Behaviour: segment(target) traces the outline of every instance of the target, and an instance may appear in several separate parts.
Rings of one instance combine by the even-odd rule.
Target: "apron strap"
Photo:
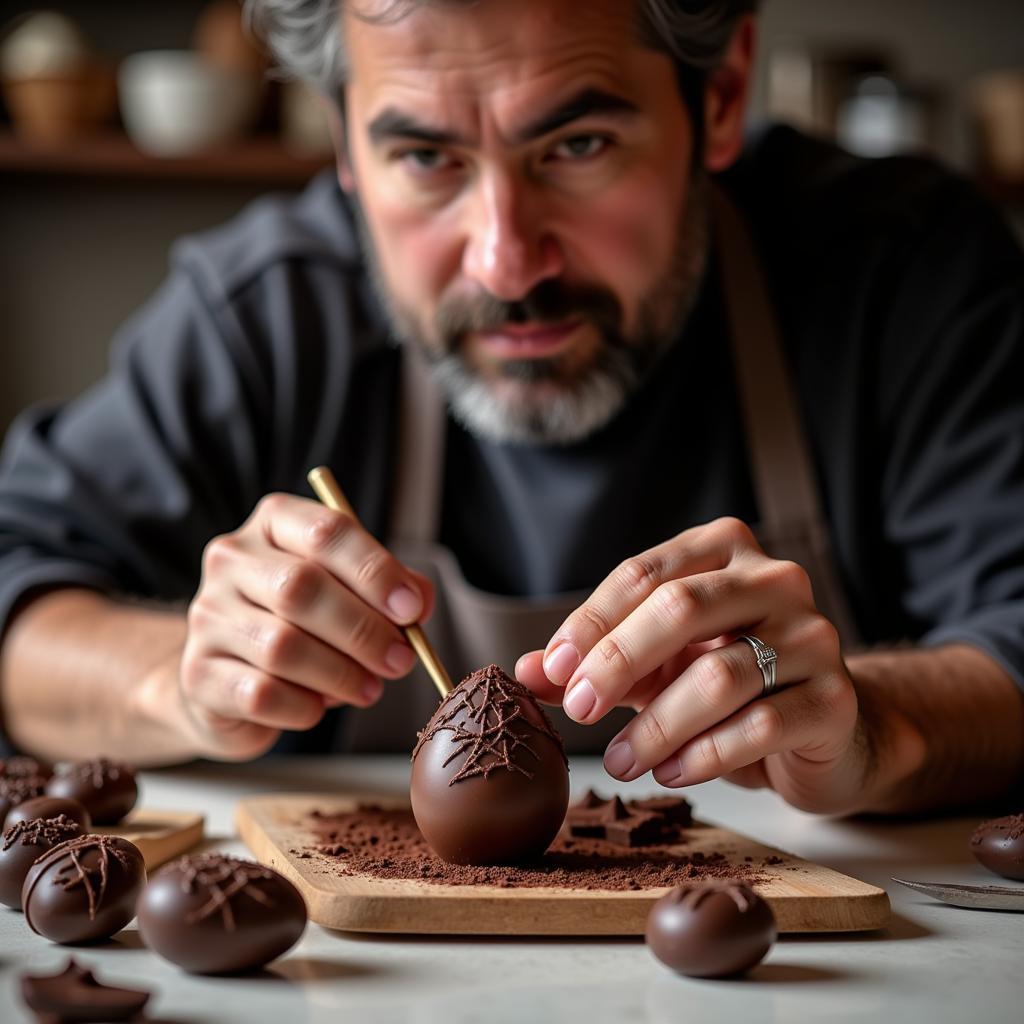
[[[801,563],[811,576],[819,609],[830,618],[847,645],[857,643],[857,633],[840,578],[822,508],[811,452],[801,419],[799,400],[792,383],[774,307],[753,240],[739,211],[719,185],[712,188],[713,210],[733,349],[737,385],[743,412],[753,482],[760,513],[759,537],[776,557],[789,557]]]

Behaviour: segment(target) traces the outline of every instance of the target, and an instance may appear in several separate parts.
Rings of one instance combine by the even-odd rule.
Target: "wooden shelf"
[[[111,132],[50,146],[24,140],[10,132],[0,130],[0,176],[13,174],[145,180],[195,181],[290,186],[301,186],[320,170],[332,163],[329,156],[298,156],[288,152],[275,137],[250,137],[219,149],[182,157],[158,157],[141,152],[122,134]]]

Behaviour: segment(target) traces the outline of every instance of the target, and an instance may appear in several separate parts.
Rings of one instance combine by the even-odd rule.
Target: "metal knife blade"
[[[1024,886],[1017,888],[1001,886],[981,886],[946,883],[928,883],[901,879],[893,877],[893,881],[951,905],[973,909],[987,909],[1024,912]]]

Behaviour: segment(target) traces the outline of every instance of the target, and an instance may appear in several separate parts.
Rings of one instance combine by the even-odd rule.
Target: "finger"
[[[400,625],[419,621],[427,603],[421,590],[423,578],[413,574],[351,516],[325,507],[314,501],[287,495],[270,495],[261,501],[256,517],[266,539],[274,546],[319,564],[389,619]]]
[[[397,678],[408,674],[415,662],[415,654],[397,627],[317,563],[283,553],[277,557],[241,557],[232,571],[238,592],[252,605],[264,609],[282,622],[282,633],[288,624],[301,630],[359,663],[375,675]],[[265,638],[273,643],[274,635],[267,633]],[[283,644],[294,642],[282,636]]]
[[[565,684],[591,649],[619,623],[644,602],[660,586],[669,580],[724,568],[734,558],[737,551],[748,548],[758,550],[750,530],[737,519],[723,519],[685,531],[669,541],[622,563],[600,584],[586,602],[572,613],[555,633],[545,649],[544,666],[548,679],[557,684]]]
[[[547,679],[542,666],[543,651],[536,650],[525,654],[518,659],[514,671],[516,679],[528,688],[538,700],[546,704],[557,706],[561,704],[563,693],[563,689],[554,685]]]
[[[671,580],[658,587],[651,596],[594,646],[568,682],[564,700],[565,713],[578,722],[591,723],[600,719],[608,710],[620,703],[633,687],[692,643],[701,643],[742,628],[756,629],[781,601],[778,564],[765,558],[760,568],[752,570],[749,566],[733,567]]]
[[[662,785],[673,788],[699,784],[742,769],[769,756],[806,749],[813,750],[817,764],[825,764],[846,752],[856,717],[856,701],[851,683],[838,676],[832,676],[785,689],[767,698],[755,701],[712,729],[695,738],[654,768],[654,778]]]
[[[231,657],[215,657],[202,660],[202,666],[182,681],[186,698],[207,714],[230,720],[238,720],[275,729],[306,730],[317,724],[324,714],[323,697],[308,689],[275,677],[239,659]]]
[[[374,702],[381,691],[381,681],[359,663],[298,627],[251,604],[243,613],[227,620],[228,630],[221,630],[224,653],[231,654],[273,676],[316,691],[334,706],[343,702],[364,706]]]
[[[764,678],[755,653],[747,642],[739,640],[704,653],[674,682],[655,697],[609,744],[605,757],[605,769],[615,777],[625,780],[635,779],[663,761],[674,751],[718,724],[763,694]],[[763,636],[780,639],[770,645],[782,651],[776,666],[778,686],[797,684],[838,663],[838,644],[834,629],[823,617],[815,615],[807,618],[796,628],[776,632],[767,622]]]

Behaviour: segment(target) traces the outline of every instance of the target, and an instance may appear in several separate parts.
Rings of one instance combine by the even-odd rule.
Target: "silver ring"
[[[777,652],[757,638],[750,635],[741,635],[737,639],[745,641],[751,646],[755,653],[758,667],[761,671],[763,679],[763,687],[761,697],[768,696],[777,689]]]

